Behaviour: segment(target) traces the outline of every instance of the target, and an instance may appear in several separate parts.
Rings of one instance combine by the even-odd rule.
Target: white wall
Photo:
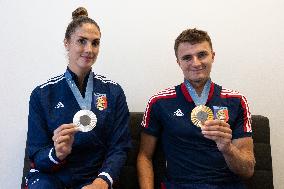
[[[0,188],[19,188],[22,174],[23,161],[27,127],[27,117],[29,96],[32,89],[49,78],[64,72],[67,64],[62,41],[73,10],[80,5],[85,6],[89,11],[90,16],[99,23],[103,34],[100,56],[94,68],[97,72],[105,75],[121,84],[125,91],[129,106],[131,111],[143,111],[149,97],[159,90],[182,82],[182,75],[175,61],[173,46],[174,40],[181,31],[189,27],[196,27],[208,31],[212,38],[216,56],[212,76],[214,81],[228,88],[237,89],[248,97],[252,113],[264,115],[269,117],[271,126],[271,136],[274,176],[274,184],[276,189],[284,188],[284,164],[282,160],[284,153],[284,145],[282,141],[284,133],[284,118],[283,114],[284,100],[283,74],[284,68],[284,21],[284,1],[280,0],[237,0],[233,1],[221,0],[205,0],[201,1],[185,0],[174,1],[166,0],[146,0],[140,1],[130,0],[96,1],[90,0],[83,3],[76,1],[57,1],[53,0],[45,1],[24,1],[0,0],[0,56],[1,60],[0,89],[0,116],[1,120],[0,145]]]

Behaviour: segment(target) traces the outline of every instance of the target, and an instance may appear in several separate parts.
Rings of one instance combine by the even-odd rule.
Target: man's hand
[[[93,182],[92,184],[88,185],[83,187],[82,189],[108,189],[108,183],[102,179],[100,178],[96,178]]]
[[[222,153],[229,168],[233,172],[244,178],[248,178],[252,176],[254,172],[255,161],[253,151],[253,141],[251,137],[240,138],[232,140],[232,131],[229,124],[223,121],[217,120],[204,121],[205,122],[201,129],[202,129],[202,134],[207,138],[212,140],[216,142],[218,148]]]
[[[209,121],[205,121],[204,125],[201,127],[202,133],[204,136],[204,137],[212,140],[216,142],[218,148],[221,152],[225,152],[225,153],[231,150],[232,138],[232,131],[229,124],[223,121],[219,120],[207,120]]]
[[[60,126],[55,130],[54,129],[54,134],[52,138],[52,139],[54,142],[56,156],[61,160],[65,159],[71,152],[72,150],[72,145],[74,141],[74,135],[77,131],[78,133],[78,128],[73,124],[64,124]]]

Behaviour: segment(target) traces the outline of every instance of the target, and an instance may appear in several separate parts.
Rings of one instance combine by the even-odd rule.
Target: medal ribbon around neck
[[[73,80],[71,75],[68,70],[65,72],[65,76],[67,80],[68,85],[81,109],[81,110],[76,113],[73,118],[73,122],[78,128],[79,126],[79,130],[83,132],[87,132],[91,130],[95,127],[97,122],[97,118],[95,114],[91,111],[92,96],[93,88],[93,72],[91,71],[89,75],[87,85],[86,87],[85,98],[83,98],[77,86]]]
[[[204,87],[200,97],[198,95],[196,91],[193,86],[192,86],[188,80],[185,80],[185,84],[188,91],[196,106],[203,105],[205,105],[208,99],[210,88],[211,83],[211,79],[208,79]]]
[[[82,110],[91,110],[92,95],[93,87],[93,72],[90,72],[88,79],[87,85],[86,87],[85,98],[83,98],[77,86],[73,80],[71,75],[68,70],[65,72],[65,76],[67,80],[67,82],[75,98],[79,105]]]
[[[206,83],[204,87],[200,97],[198,95],[196,91],[193,87],[188,80],[185,80],[185,84],[188,91],[196,106],[192,111],[191,114],[191,119],[192,123],[198,127],[201,127],[203,123],[207,120],[213,120],[213,113],[211,109],[205,105],[208,99],[210,88],[211,83],[211,79],[209,78]]]

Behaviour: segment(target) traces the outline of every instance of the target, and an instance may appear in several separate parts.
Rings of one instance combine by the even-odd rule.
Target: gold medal
[[[88,110],[80,110],[74,115],[73,119],[73,123],[78,127],[80,131],[85,132],[91,131],[96,125],[97,121],[97,117],[96,116],[92,111]]]
[[[198,127],[201,127],[203,123],[207,120],[213,120],[213,114],[212,110],[208,107],[204,105],[200,105],[196,107],[192,110],[191,115],[191,119],[192,123]]]

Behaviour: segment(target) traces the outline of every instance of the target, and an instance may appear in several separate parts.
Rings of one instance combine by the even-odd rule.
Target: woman
[[[49,80],[45,83],[35,88],[30,97],[28,127],[28,145],[29,157],[32,163],[32,167],[28,176],[27,185],[29,189],[41,189],[39,188],[60,189],[68,188],[77,189],[104,189],[111,188],[114,181],[118,179],[119,172],[126,159],[126,154],[130,146],[130,138],[128,126],[129,113],[124,93],[121,87],[114,82],[92,72],[92,66],[96,60],[99,52],[101,34],[100,29],[96,22],[88,17],[87,10],[79,6],[72,14],[73,20],[68,26],[65,35],[64,44],[67,51],[69,64],[65,73]]]

